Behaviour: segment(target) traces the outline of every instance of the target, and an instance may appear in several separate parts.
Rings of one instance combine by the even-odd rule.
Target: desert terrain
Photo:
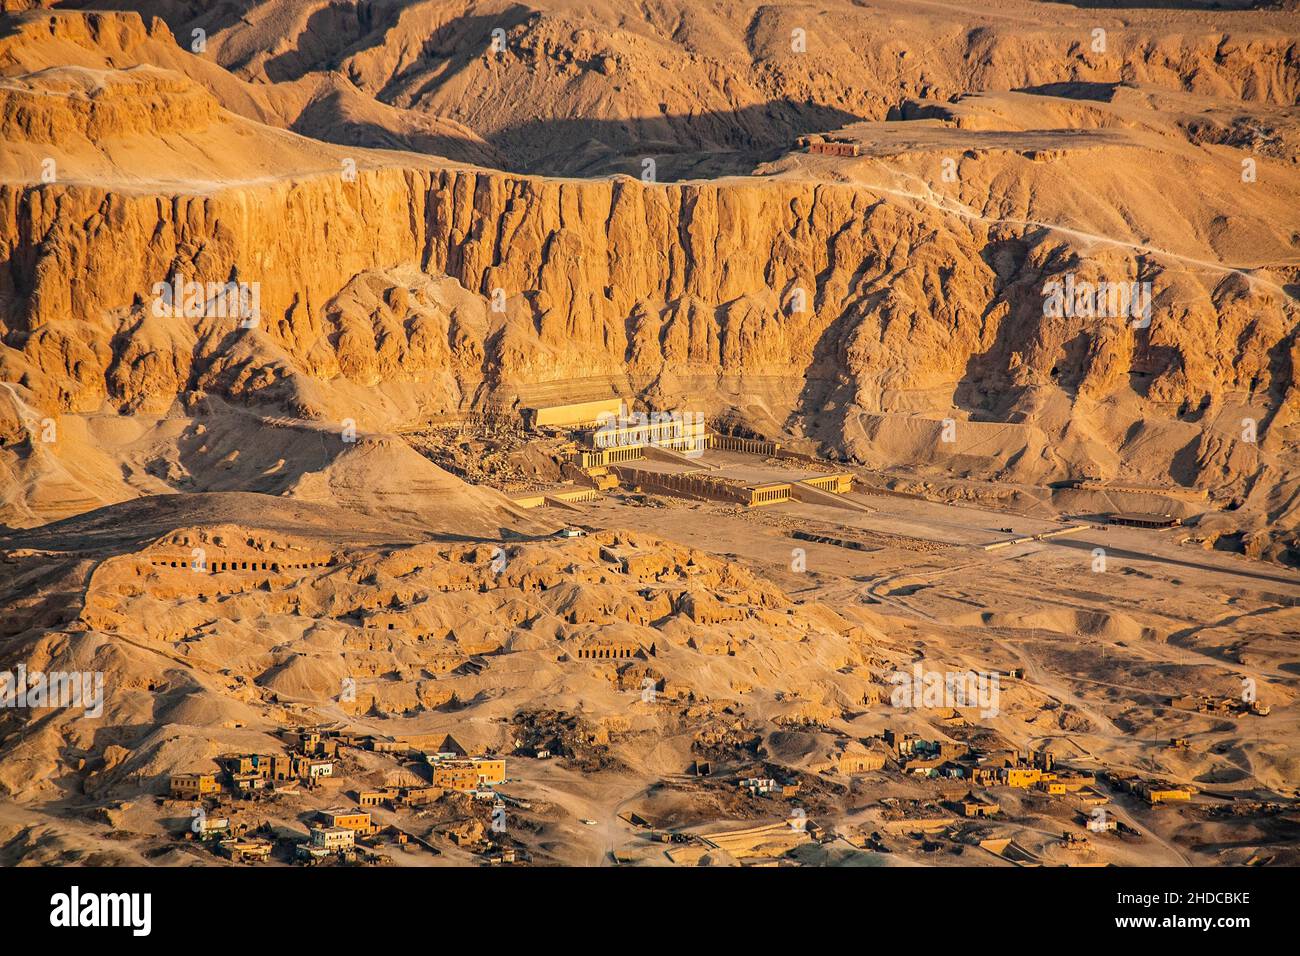
[[[0,29],[0,865],[178,866],[1296,866],[1300,859],[1300,17],[1294,3],[876,2],[746,3],[400,0],[7,2]],[[55,674],[100,690],[72,704],[31,696]]]

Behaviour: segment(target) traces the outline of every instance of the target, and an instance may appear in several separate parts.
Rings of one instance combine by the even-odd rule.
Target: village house
[[[900,759],[906,756],[910,756],[916,749],[918,744],[925,744],[915,735],[898,732],[892,729],[886,729],[882,735],[882,739],[896,757]]]
[[[434,769],[434,785],[453,791],[462,792],[476,790],[480,783],[480,776],[478,770],[471,763],[458,761],[454,762],[448,761]]]
[[[943,777],[957,779],[961,779],[968,775],[968,768],[954,762],[946,757],[936,755],[908,760],[901,769],[906,774],[914,776],[933,777]]]
[[[333,776],[334,760],[326,759],[307,759],[295,764],[295,770],[300,771],[294,775],[311,781]]]
[[[270,859],[273,846],[271,841],[261,838],[251,838],[249,839],[233,839],[223,840],[218,846],[218,850],[233,861],[242,863],[257,862],[264,862]]]
[[[839,141],[830,141],[819,135],[807,135],[798,137],[795,142],[797,147],[806,149],[809,153],[845,157],[856,157],[861,155],[861,144]]]
[[[777,782],[773,779],[769,778],[747,778],[740,781],[738,785],[739,789],[750,791],[751,795],[764,795],[775,792],[778,786]]]
[[[953,808],[961,812],[964,817],[971,818],[986,818],[996,816],[1000,811],[1000,805],[995,802],[985,799],[976,794],[972,791],[968,791],[964,796],[952,804]]]
[[[1099,790],[1094,787],[1083,787],[1076,795],[1081,802],[1086,806],[1100,806],[1110,803],[1110,798]]]
[[[350,828],[329,826],[323,827],[311,827],[309,842],[311,847],[328,853],[351,849],[355,846],[356,831]]]
[[[414,787],[387,787],[375,790],[367,790],[359,791],[357,797],[358,804],[363,808],[384,805],[392,809],[408,806],[419,806],[432,802],[442,796],[444,792],[442,788],[430,786],[416,786]]]
[[[197,816],[190,823],[191,828],[188,833],[199,840],[204,841],[220,837],[230,836],[232,831],[230,818],[220,817]]]
[[[1190,801],[1195,791],[1194,788],[1152,783],[1143,788],[1143,794],[1151,805],[1174,802],[1183,802]]]
[[[904,774],[915,776],[929,776],[946,761],[936,755],[931,757],[920,757],[905,761],[901,769]]]
[[[433,767],[433,787],[463,792],[476,790],[483,786],[492,787],[505,781],[505,758],[460,757],[437,754],[427,758]]]
[[[905,758],[930,758],[941,757],[945,759],[951,759],[965,754],[969,748],[965,744],[947,741],[932,741],[923,739],[913,734],[900,733],[888,728],[882,735],[883,742],[900,762]]]
[[[1025,754],[1015,753],[999,771],[999,778],[1002,783],[1015,788],[1026,789],[1042,784],[1041,789],[1047,789],[1045,784],[1056,780],[1058,775],[1054,772],[1055,756],[1049,751],[1033,751]]]
[[[272,782],[270,778],[254,774],[231,775],[231,783],[235,791],[242,794],[260,790],[268,790],[272,788]]]
[[[172,775],[169,782],[171,798],[180,800],[198,799],[210,794],[218,793],[221,789],[215,775],[210,773],[186,773]]]
[[[300,755],[311,758],[337,758],[338,754],[340,741],[336,738],[324,736],[320,730],[307,728],[303,728],[296,731],[297,743],[297,750]]]
[[[1095,777],[1092,773],[1070,770],[1064,770],[1058,769],[1056,778],[1067,793],[1075,793],[1095,783]]]
[[[217,758],[218,765],[234,780],[247,779],[276,780],[286,780],[292,776],[292,763],[288,754],[227,754]]]
[[[858,744],[849,744],[838,754],[837,768],[840,773],[847,775],[853,775],[884,769],[887,754],[882,750],[874,748],[869,749]]]
[[[1174,709],[1192,711],[1216,716],[1231,717],[1247,714],[1266,717],[1270,712],[1270,707],[1258,700],[1246,701],[1238,698],[1226,697],[1214,697],[1203,695],[1185,695],[1168,699],[1168,705]]]
[[[1198,792],[1195,787],[1184,785],[1176,785],[1162,780],[1142,780],[1133,774],[1124,772],[1111,772],[1106,775],[1113,786],[1121,791],[1133,794],[1148,801],[1152,806],[1163,803],[1189,801]]]
[[[377,829],[372,822],[370,813],[363,811],[344,808],[334,808],[326,810],[319,811],[318,815],[327,829],[347,829],[357,833],[368,834]]]
[[[888,753],[877,745],[869,748],[856,741],[849,741],[835,747],[821,759],[810,766],[814,773],[838,773],[846,775],[854,775],[884,769]]]
[[[306,780],[311,783],[333,775],[334,761],[328,758],[307,757],[300,754],[228,754],[217,757],[217,762],[228,775],[235,789],[240,792],[267,789],[274,783],[296,780]]]
[[[1046,773],[1037,767],[1005,767],[1000,770],[1000,781],[1008,786],[1023,789],[1028,789],[1042,782],[1053,780],[1056,776],[1050,773]]]

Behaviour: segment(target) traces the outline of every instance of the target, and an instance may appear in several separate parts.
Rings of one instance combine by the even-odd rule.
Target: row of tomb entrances
[[[332,562],[328,560],[318,560],[292,563],[263,560],[217,560],[205,561],[196,557],[192,559],[176,558],[156,558],[150,560],[150,564],[155,567],[187,569],[197,572],[214,574],[219,572],[240,571],[267,571],[276,572],[329,567]]]

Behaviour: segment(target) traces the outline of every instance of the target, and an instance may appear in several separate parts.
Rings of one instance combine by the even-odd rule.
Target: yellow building
[[[1003,770],[1005,784],[1012,787],[1027,789],[1042,781],[1045,775],[1040,769],[1031,767],[1008,767]]]
[[[219,792],[220,788],[214,774],[206,773],[173,774],[170,779],[170,788],[172,799],[197,799],[210,794]]]
[[[573,427],[593,424],[601,420],[602,416],[620,416],[624,413],[625,403],[621,398],[609,398],[595,401],[529,408],[525,413],[531,428],[538,428],[546,426],[561,427]]]
[[[474,790],[483,785],[491,786],[505,782],[505,758],[473,758],[444,760],[436,763],[433,770],[433,786],[460,791]]]
[[[326,828],[343,828],[362,833],[369,832],[372,828],[371,816],[369,812],[347,809],[332,809],[319,812]]]

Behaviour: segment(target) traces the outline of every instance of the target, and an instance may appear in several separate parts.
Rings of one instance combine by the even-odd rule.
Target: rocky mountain
[[[41,9],[13,15],[0,44],[0,120],[6,139],[0,200],[0,289],[5,444],[21,447],[28,418],[114,410],[159,414],[196,392],[321,422],[349,418],[377,431],[468,408],[508,406],[538,394],[636,394],[652,405],[688,404],[879,466],[900,464],[1034,484],[1091,474],[1210,488],[1263,524],[1295,525],[1297,290],[1300,190],[1294,105],[1300,85],[1290,11],[1222,11],[1191,16],[1175,11],[1055,11],[1052,23],[1025,31],[1039,4],[1012,2],[962,16],[918,3],[802,8],[654,4],[635,14],[569,5],[264,3],[238,7],[161,3],[118,14]],[[1047,289],[1068,281],[1144,287],[1150,323],[1049,308]],[[159,288],[247,282],[258,292],[255,324],[209,309],[196,321],[158,306]],[[838,130],[862,144],[858,157],[833,160],[794,148],[796,134]],[[952,450],[936,439],[943,418],[969,423]],[[1090,47],[1090,22],[1106,32],[1103,54]]]

